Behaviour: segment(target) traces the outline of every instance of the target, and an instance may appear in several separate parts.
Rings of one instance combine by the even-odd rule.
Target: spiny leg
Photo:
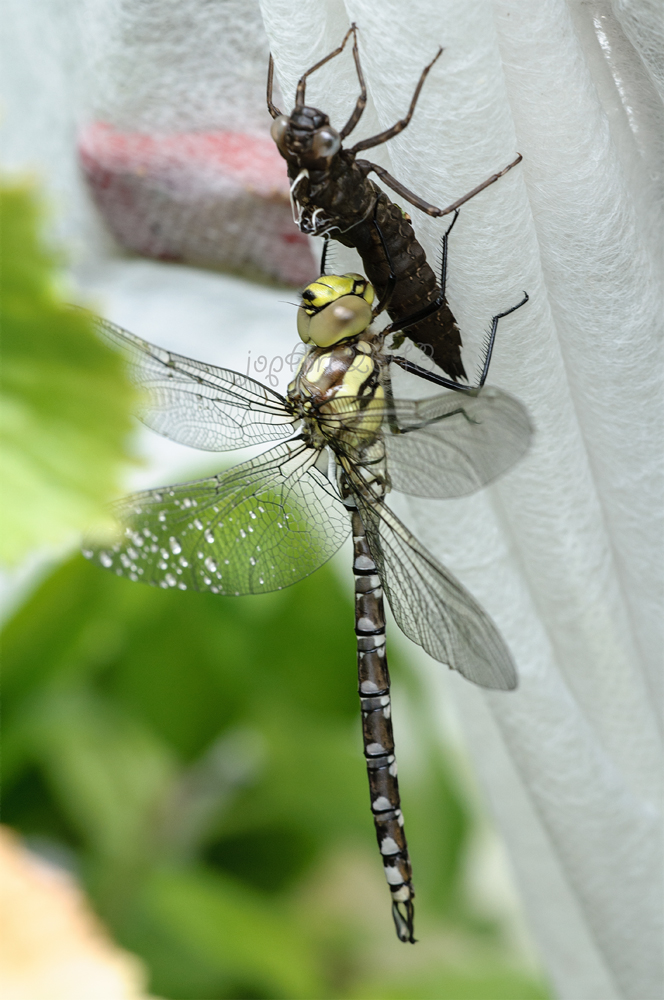
[[[420,92],[428,74],[435,63],[441,55],[443,51],[442,46],[438,51],[434,58],[423,70],[413,96],[407,115],[396,123],[390,128],[378,134],[361,141],[351,148],[350,152],[355,154],[365,149],[374,147],[387,141],[405,129],[411,120]]]
[[[519,309],[529,301],[529,297],[526,291],[524,291],[524,297],[519,303],[505,311],[493,317],[492,322],[491,329],[486,342],[484,360],[482,366],[477,388],[481,388],[484,384],[488,373],[499,320]]]
[[[401,811],[391,718],[389,673],[385,649],[385,622],[382,586],[368,543],[363,522],[353,500],[349,496],[344,502],[352,516],[356,605],[355,628],[357,638],[359,691],[361,703],[364,750],[370,789],[371,803],[378,844],[383,860],[385,874],[392,896],[392,913],[397,934],[401,941],[415,943],[412,873]]]
[[[320,266],[320,270],[319,272],[321,276],[326,275],[326,265],[328,253],[329,245],[329,237],[324,237],[324,243],[321,255]]]
[[[389,187],[423,212],[433,217],[441,217],[455,210],[502,177],[523,159],[519,153],[516,158],[501,171],[493,175],[444,209],[439,208],[421,198],[398,181],[383,168],[366,160],[355,161],[367,175],[372,171]]]
[[[447,269],[448,263],[448,244],[449,236],[459,216],[459,211],[458,207],[455,211],[453,219],[448,228],[443,235],[441,245],[441,280],[440,284],[441,290],[441,296],[444,297],[446,292]]]
[[[524,290],[524,298],[516,305],[492,318],[492,324],[486,343],[480,377],[476,386],[463,385],[452,381],[435,373],[426,370],[404,358],[394,355],[386,355],[385,360],[389,363],[395,363],[404,370],[434,383],[458,392],[476,394],[483,386],[487,377],[492,355],[499,320],[517,310],[529,301],[529,295]]]

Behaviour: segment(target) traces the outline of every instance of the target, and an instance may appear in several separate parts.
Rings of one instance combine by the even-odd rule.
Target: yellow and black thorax
[[[384,404],[384,392],[381,382],[382,338],[369,329],[372,317],[373,288],[366,279],[357,274],[323,276],[305,288],[298,314],[298,331],[301,338],[309,347],[288,389],[288,399],[303,422],[303,431],[314,446],[330,445],[337,451],[351,444],[354,449],[371,443],[379,434]]]

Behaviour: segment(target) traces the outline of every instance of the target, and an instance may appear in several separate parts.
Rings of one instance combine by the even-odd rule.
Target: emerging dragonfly
[[[210,451],[224,451],[275,440],[280,442],[260,456],[210,478],[140,493],[119,502],[114,509],[124,532],[114,544],[87,546],[84,555],[115,574],[162,587],[236,595],[278,590],[306,577],[333,555],[352,529],[356,601],[355,625],[364,746],[377,837],[392,898],[392,911],[399,940],[413,942],[413,886],[400,802],[390,714],[389,675],[386,656],[383,588],[400,628],[431,655],[479,685],[506,690],[516,687],[517,678],[511,657],[493,622],[460,583],[421,545],[384,502],[390,488],[421,497],[455,497],[474,492],[510,467],[527,449],[532,429],[523,404],[496,388],[461,389],[440,376],[442,383],[459,390],[417,401],[393,398],[388,365],[404,361],[383,352],[383,335],[371,331],[373,288],[361,275],[325,276],[304,289],[297,330],[308,348],[285,397],[242,374],[195,361],[156,347],[105,321],[97,320],[100,333],[127,356],[134,379],[148,391],[141,418],[150,428],[182,444]],[[498,321],[495,317],[484,367],[485,376]]]
[[[332,238],[359,251],[366,273],[393,321],[390,332],[402,331],[454,379],[465,378],[459,328],[446,300],[444,279],[440,287],[408,218],[368,176],[371,172],[398,194],[429,216],[440,217],[453,212],[507,173],[523,159],[519,153],[511,163],[445,208],[437,208],[411,191],[379,165],[356,156],[359,152],[385,143],[408,126],[427,75],[442,53],[442,48],[422,72],[406,116],[384,131],[344,149],[342,142],[357,127],[367,103],[367,90],[361,67],[357,42],[357,27],[353,23],[340,46],[307,70],[297,84],[295,105],[289,116],[283,114],[273,103],[273,62],[270,56],[267,89],[267,107],[274,120],[270,131],[279,151],[287,163],[296,220],[302,232]],[[306,78],[342,52],[351,34],[353,38],[353,54],[360,90],[355,108],[340,132],[333,128],[326,113],[305,104]],[[443,246],[443,275],[445,271],[447,245]]]

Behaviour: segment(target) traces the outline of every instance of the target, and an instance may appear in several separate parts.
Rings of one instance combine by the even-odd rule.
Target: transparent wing
[[[431,555],[426,551],[390,509],[380,501],[369,504],[359,493],[353,492],[366,530],[370,548],[396,621],[407,636],[420,645],[435,659],[456,670],[469,680],[484,687],[507,690],[517,687],[518,678],[510,654],[495,625],[468,591]]]
[[[512,466],[527,451],[533,431],[527,411],[520,401],[497,388],[486,387],[476,396],[452,392],[421,400],[395,400],[381,404],[372,402],[368,408],[359,399],[348,399],[336,404],[334,414],[321,416],[321,423],[331,429],[342,420],[348,425],[338,433],[338,443],[354,464],[363,464],[362,438],[356,432],[369,421],[381,424],[391,485],[394,489],[414,496],[434,498],[452,498],[472,493],[489,483]]]
[[[314,465],[319,453],[297,441],[284,442],[260,456],[216,476],[198,481],[134,494],[113,507],[123,533],[115,544],[100,545],[87,543],[82,551],[91,561],[122,576],[160,586],[233,595],[268,592],[288,586],[310,574],[334,554],[350,532],[349,514]]]
[[[96,326],[101,337],[125,355],[132,380],[146,390],[145,401],[137,415],[145,424],[160,434],[178,443],[203,450],[226,451],[291,436],[295,419],[286,408],[284,397],[255,380],[236,372],[193,360],[155,346],[103,319],[95,317]]]

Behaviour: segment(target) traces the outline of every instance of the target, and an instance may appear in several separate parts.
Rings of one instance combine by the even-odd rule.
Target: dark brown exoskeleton
[[[403,130],[409,123],[426,77],[443,50],[423,70],[406,116],[389,129],[344,149],[342,142],[358,124],[368,99],[357,47],[356,26],[352,25],[340,46],[308,70],[298,81],[295,106],[290,116],[283,115],[272,101],[273,62],[270,56],[267,91],[268,108],[274,120],[271,132],[280,152],[287,162],[293,202],[298,211],[297,222],[304,233],[332,238],[359,251],[367,276],[376,289],[381,303],[393,321],[387,332],[402,331],[454,380],[466,377],[461,357],[461,334],[445,297],[448,230],[443,239],[440,285],[416,237],[409,219],[368,176],[371,172],[413,205],[434,218],[447,215],[504,175],[522,159],[520,154],[506,167],[445,208],[437,208],[413,193],[380,166],[356,156],[360,151],[382,144]],[[361,91],[352,114],[340,132],[335,131],[324,112],[305,105],[306,77],[342,52],[351,33],[353,37],[353,55]]]

